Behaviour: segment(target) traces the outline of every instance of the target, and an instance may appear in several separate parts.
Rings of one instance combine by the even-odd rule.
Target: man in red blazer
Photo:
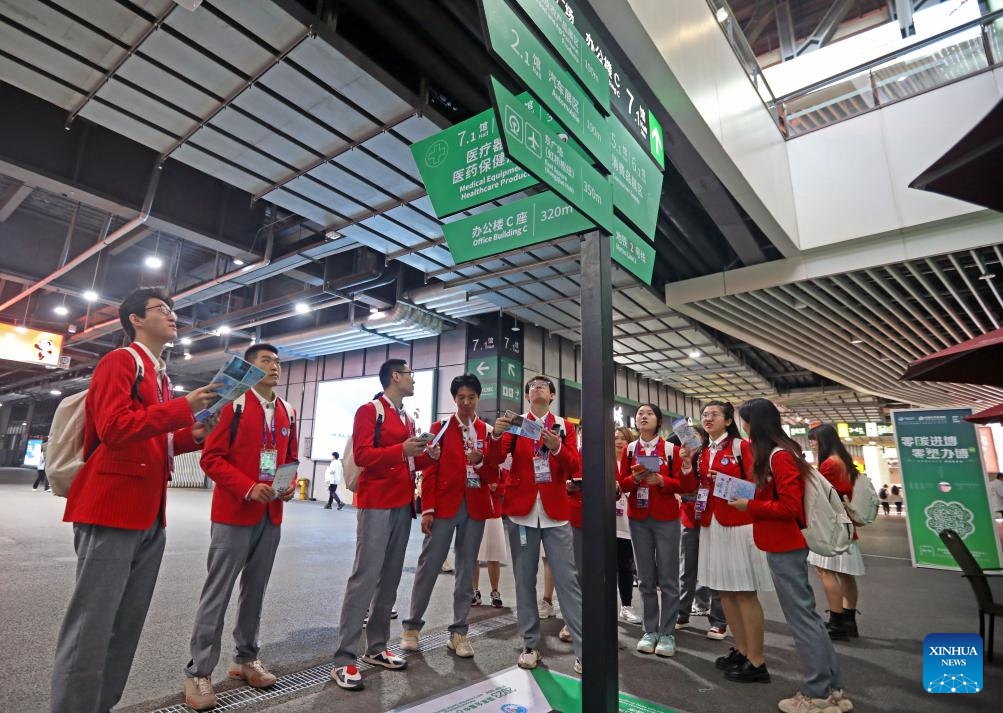
[[[516,591],[518,624],[524,640],[524,647],[517,664],[524,669],[534,669],[541,658],[538,650],[540,631],[536,586],[541,543],[550,566],[565,622],[570,630],[576,656],[575,671],[581,674],[581,591],[574,559],[572,530],[569,523],[570,501],[566,487],[567,481],[581,473],[581,463],[574,426],[550,413],[550,406],[555,396],[554,383],[545,376],[535,376],[527,382],[524,390],[531,409],[522,419],[542,422],[543,431],[536,440],[508,432],[513,419],[502,416],[495,421],[489,444],[489,456],[496,462],[502,462],[508,453],[512,453],[512,467],[504,485],[503,508],[512,555]]]
[[[260,662],[258,636],[263,600],[280,538],[283,504],[294,496],[293,484],[279,493],[272,487],[278,465],[297,462],[297,439],[294,410],[273,391],[282,373],[277,347],[260,342],[245,350],[244,359],[266,372],[261,381],[245,394],[242,405],[229,404],[221,410],[219,427],[207,438],[201,460],[202,469],[215,483],[211,514],[211,541],[207,564],[208,574],[201,595],[191,641],[191,659],[185,669],[184,693],[187,705],[200,712],[218,704],[210,679],[219,659],[224,619],[236,579],[241,576],[241,592],[234,631],[235,651],[228,677],[242,679],[255,689],[272,685],[277,678]]]
[[[384,391],[377,399],[382,412],[377,437],[378,411],[373,401],[362,405],[356,412],[353,430],[353,454],[357,465],[364,470],[359,474],[355,498],[358,524],[355,564],[347,583],[340,620],[339,635],[332,678],[342,688],[356,691],[364,687],[356,662],[366,610],[373,604],[366,627],[367,645],[362,661],[393,670],[406,668],[406,660],[387,649],[390,617],[400,579],[414,511],[413,503],[416,472],[431,465],[440,455],[439,445],[427,450],[427,442],[418,436],[415,425],[403,409],[403,398],[414,395],[414,375],[405,360],[391,359],[380,365],[379,378]]]
[[[138,380],[136,359],[125,348],[112,351],[97,364],[85,402],[85,462],[69,489],[63,521],[74,523],[74,545],[78,560],[75,585],[57,640],[50,704],[51,713],[106,713],[118,702],[125,686],[157,578],[165,544],[166,489],[175,454],[196,450],[215,425],[215,420],[195,424],[193,416],[217,398],[212,383],[175,399],[160,355],[166,343],[177,339],[176,317],[170,297],[163,288],[140,288],[128,296],[119,307],[120,322],[132,342],[128,348],[143,361],[142,379]]]
[[[454,622],[449,626],[450,638],[446,645],[460,657],[469,658],[474,654],[466,635],[468,630],[467,618],[472,602],[472,580],[486,519],[497,516],[489,487],[498,482],[498,466],[485,456],[488,426],[477,417],[476,411],[482,385],[476,376],[468,373],[454,378],[449,388],[457,407],[456,413],[443,422],[434,423],[430,431],[438,437],[441,454],[438,461],[422,471],[422,532],[426,535],[418,562],[412,593],[410,617],[403,622],[401,650],[417,651],[423,620],[434,586],[455,535],[455,571],[453,599]],[[445,428],[445,434],[437,436]]]

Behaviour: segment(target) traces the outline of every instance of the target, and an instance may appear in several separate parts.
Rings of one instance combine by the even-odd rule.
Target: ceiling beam
[[[33,192],[33,187],[25,184],[20,181],[14,181],[0,197],[0,222],[5,222],[29,195]]]
[[[795,51],[797,56],[812,52],[826,45],[834,35],[851,7],[856,4],[857,0],[837,0],[832,3],[827,11],[823,16],[817,26],[800,47]]]

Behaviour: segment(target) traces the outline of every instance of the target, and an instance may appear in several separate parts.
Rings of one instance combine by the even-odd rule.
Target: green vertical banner
[[[950,409],[922,410],[893,411],[896,443],[899,455],[912,560],[914,566],[958,570],[958,566],[940,539],[939,534],[944,529],[956,530],[982,568],[1000,568],[1003,560],[989,504],[988,486],[975,427],[963,418],[971,413],[971,409]]]

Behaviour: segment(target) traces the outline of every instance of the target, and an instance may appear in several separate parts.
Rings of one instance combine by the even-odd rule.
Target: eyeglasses
[[[545,388],[549,390],[551,386],[549,382],[543,381],[533,381],[528,384],[528,387],[530,390],[540,388]]]
[[[395,373],[409,375],[413,375],[415,371],[411,370],[396,370]]]
[[[167,316],[175,315],[177,313],[165,304],[157,304],[159,305],[148,306],[144,308],[144,312],[152,310],[156,310]]]

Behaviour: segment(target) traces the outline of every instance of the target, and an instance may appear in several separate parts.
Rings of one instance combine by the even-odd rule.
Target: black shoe
[[[736,648],[732,647],[728,655],[719,657],[715,660],[715,664],[718,669],[725,670],[729,670],[737,667],[747,661],[746,657],[739,651]]]
[[[344,508],[344,504],[343,502],[339,502],[337,508],[339,511],[343,509]]]
[[[767,683],[771,682],[771,677],[767,669],[765,662],[759,666],[754,666],[751,662],[746,659],[739,666],[725,671],[724,675],[726,679],[733,682],[750,683],[754,682]]]
[[[845,608],[844,611],[844,629],[850,638],[858,638],[859,636],[857,625],[855,617],[858,610]]]
[[[326,504],[324,507],[324,509],[332,509],[332,505],[330,504]]]
[[[829,621],[825,624],[830,640],[836,641],[849,641],[849,636],[844,625],[845,616],[844,612],[835,612],[829,611],[830,616]]]

